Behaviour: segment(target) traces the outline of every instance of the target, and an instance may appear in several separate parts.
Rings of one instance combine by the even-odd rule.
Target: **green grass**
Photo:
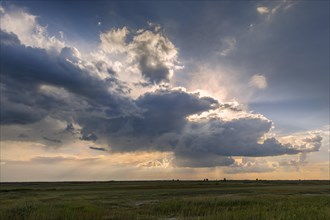
[[[121,182],[72,182],[50,183],[0,183],[0,219],[35,220],[42,219],[46,220],[85,219],[161,219],[165,220],[184,219],[293,219],[330,219],[330,212],[329,181],[229,181],[225,182],[215,181],[204,182],[196,181],[151,181]]]

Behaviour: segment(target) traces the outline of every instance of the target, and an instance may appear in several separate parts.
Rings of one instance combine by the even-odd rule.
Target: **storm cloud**
[[[0,121],[3,128],[12,125],[32,126],[36,123],[49,118],[65,122],[66,126],[62,128],[63,133],[76,133],[73,123],[79,125],[79,136],[74,139],[98,143],[105,148],[89,147],[94,150],[118,152],[130,152],[149,151],[172,152],[174,157],[173,161],[176,166],[191,167],[229,166],[235,163],[233,156],[260,157],[318,151],[322,137],[314,136],[304,139],[301,145],[287,143],[283,144],[277,138],[266,138],[273,125],[272,121],[263,116],[239,109],[233,103],[224,103],[212,96],[203,96],[199,93],[187,91],[183,88],[176,88],[168,84],[164,87],[161,83],[169,83],[174,71],[180,67],[177,56],[178,52],[173,43],[161,31],[157,25],[151,30],[139,30],[132,33],[130,42],[127,37],[131,32],[126,28],[118,29],[101,34],[99,49],[89,59],[81,55],[78,49],[63,44],[57,51],[36,44],[26,45],[17,34],[1,29],[1,114]],[[125,71],[136,76],[143,87],[156,86],[151,89],[143,92],[135,98],[129,91],[138,89],[123,80]],[[42,136],[38,138],[56,144],[65,144],[59,131],[55,138],[51,136]],[[233,116],[227,118],[226,112]],[[43,161],[44,157],[37,160]]]
[[[131,101],[122,94],[115,90],[112,90],[111,79],[102,80],[91,75],[88,69],[78,65],[78,59],[76,49],[72,48],[64,47],[59,54],[50,54],[45,49],[28,47],[21,44],[15,35],[1,31],[1,54],[3,54],[1,61],[1,86],[2,100],[3,104],[1,110],[1,124],[9,124],[14,123],[23,124],[36,122],[48,115],[56,114],[62,111],[69,111],[84,106],[86,111],[102,111],[114,117],[126,112],[136,109]],[[72,100],[54,97],[44,92],[42,86],[52,86],[57,90],[63,90],[71,96],[79,106],[72,105]]]

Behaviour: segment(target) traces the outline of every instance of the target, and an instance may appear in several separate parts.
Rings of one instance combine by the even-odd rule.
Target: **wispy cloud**
[[[267,81],[265,76],[256,74],[252,76],[249,82],[249,85],[255,87],[259,89],[263,89],[267,88]]]
[[[226,56],[228,55],[235,49],[237,41],[236,40],[233,36],[232,38],[227,38],[223,39],[222,44],[221,50],[216,53],[219,54],[222,56]]]
[[[268,8],[264,6],[260,7],[257,7],[257,12],[261,14],[266,14],[270,12]]]
[[[277,14],[285,11],[292,7],[293,5],[297,3],[297,0],[296,2],[284,0],[280,0],[282,1],[275,1],[274,4],[270,4],[266,6],[258,6],[256,9],[256,10],[260,15],[265,16],[268,21],[272,20],[275,15]]]

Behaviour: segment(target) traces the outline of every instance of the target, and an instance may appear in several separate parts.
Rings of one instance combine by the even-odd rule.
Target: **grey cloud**
[[[229,166],[230,167],[225,168],[224,172],[229,174],[246,173],[257,173],[272,172],[277,170],[278,169],[278,165],[274,163],[273,164],[269,164],[268,165],[267,160],[261,159],[262,160],[250,158],[243,157],[241,162],[236,162]]]
[[[72,133],[74,133],[75,129],[72,123],[68,123],[65,129],[65,131]]]
[[[8,33],[3,31],[0,31],[0,34],[1,44],[6,45],[17,45],[21,43],[17,36],[16,35],[12,33]]]
[[[1,141],[22,141],[35,142],[39,143],[44,144],[45,147],[53,147],[57,148],[64,145],[69,145],[74,142],[78,139],[80,135],[80,131],[69,132],[65,130],[66,126],[66,122],[64,119],[60,120],[47,117],[39,121],[31,124],[22,125],[22,124],[1,125],[0,130],[1,128]]]
[[[132,66],[137,67],[145,82],[140,85],[168,83],[175,69],[179,68],[179,64],[177,54],[178,53],[177,49],[173,44],[164,34],[158,26],[154,26],[149,30],[141,30],[129,32],[126,26],[121,29],[112,29],[105,33],[101,33],[100,38],[101,41],[100,48],[104,53],[111,55],[120,53],[121,56],[128,57],[127,62]],[[98,65],[98,69],[103,66]]]
[[[323,139],[322,136],[318,135],[316,135],[312,137],[308,137],[302,140],[304,142],[305,142],[306,151],[312,152],[314,151],[318,151],[320,149],[322,140]]]
[[[93,132],[99,137],[101,137],[110,143],[112,151],[120,151],[153,150],[170,150],[177,143],[177,138],[180,134],[187,121],[186,117],[192,114],[195,114],[217,108],[219,104],[217,100],[207,97],[200,98],[197,94],[190,94],[182,91],[162,90],[151,93],[147,93],[137,99],[135,103],[144,112],[139,117],[133,116],[105,120],[97,118],[83,118],[78,122],[83,125],[82,133],[86,135]]]
[[[68,47],[63,47],[61,51],[59,56],[64,59],[69,60],[69,61],[74,63],[78,63],[80,59],[79,58],[80,55],[79,54],[78,50],[74,48]]]
[[[153,83],[159,83],[162,81],[168,82],[169,81],[170,71],[169,73],[169,68],[164,65],[159,61],[154,61],[150,60],[149,55],[148,53],[147,55],[140,56],[139,59],[139,66],[142,73],[145,77]],[[154,62],[155,62],[155,64],[151,64]]]
[[[231,109],[231,106],[225,105],[209,97],[200,97],[196,94],[187,93],[183,91],[167,90],[159,90],[159,91],[147,93],[137,99],[136,103],[144,112],[138,117],[125,117],[106,120],[89,119],[86,121],[82,122],[86,134],[93,131],[101,139],[110,145],[111,150],[115,152],[132,151],[143,151],[147,150],[156,151],[168,151],[174,153],[174,164],[178,166],[196,167],[219,166],[227,166],[234,163],[232,156],[242,156],[255,157],[272,156],[288,154],[296,154],[305,151],[289,144],[283,144],[274,138],[269,138],[260,143],[260,139],[269,132],[272,126],[272,122],[264,117],[258,117],[254,115],[228,120],[224,120],[219,117],[207,117],[193,121],[188,120],[187,117],[193,114],[197,114],[219,108],[224,108]],[[310,140],[316,146],[318,142]],[[236,108],[233,112],[237,112]]]
[[[279,162],[280,167],[284,169],[285,170],[292,170],[299,171],[301,167],[307,164],[308,163],[307,158],[307,154],[306,152],[302,152],[301,154],[300,152],[298,159],[294,159],[282,160]]]
[[[224,166],[228,166],[234,163],[234,159],[230,157],[226,157],[213,154],[212,153],[206,154],[201,155],[196,152],[192,152],[184,155],[176,154],[176,156],[173,160],[173,162],[176,166],[183,167],[207,167]]]
[[[19,134],[18,137],[21,138],[28,138],[29,136],[25,134]]]
[[[100,147],[96,147],[90,146],[89,149],[100,151],[107,151],[107,149]]]
[[[72,123],[77,123],[81,127],[81,140],[93,141],[108,145],[115,152],[140,151],[160,151],[173,152],[174,158],[173,162],[176,166],[193,167],[226,166],[234,164],[233,156],[245,156],[254,157],[271,156],[316,151],[320,148],[321,137],[305,139],[305,146],[293,146],[289,144],[283,144],[273,137],[260,142],[261,138],[271,130],[272,122],[256,115],[248,114],[243,117],[227,120],[218,116],[206,117],[191,121],[187,117],[215,110],[226,110],[240,113],[240,109],[227,103],[222,103],[210,97],[205,97],[179,90],[163,89],[146,93],[134,100],[128,97],[125,84],[118,80],[115,74],[108,74],[110,78],[103,80],[94,76],[89,68],[84,68],[85,63],[79,57],[79,52],[73,48],[67,47],[63,48],[60,54],[51,54],[42,49],[22,46],[14,35],[1,32],[1,53],[6,55],[1,58],[1,97],[2,101],[1,114],[1,125],[24,124],[29,124],[44,120],[48,117],[59,119],[67,123],[61,130],[70,133],[76,133]],[[176,51],[175,47],[162,35],[144,31],[143,34],[137,35],[131,44],[136,53],[135,62],[138,62],[142,73],[152,83],[160,83],[169,79],[170,71],[175,69]],[[66,160],[62,158],[37,158],[38,161]],[[46,141],[55,143],[60,135],[56,136],[51,135]],[[44,85],[50,86],[49,92],[41,91]],[[65,94],[59,98],[51,90]],[[151,45],[151,40],[155,40],[157,50]],[[101,65],[94,69],[104,69]]]
[[[29,161],[41,163],[53,163],[70,162],[76,162],[74,161],[83,162],[91,162],[96,161],[101,159],[96,157],[84,158],[69,157],[57,156],[38,156],[33,158]]]
[[[187,124],[184,134],[179,143],[180,147],[177,149],[180,154],[185,154],[193,151],[199,154],[208,153],[224,156],[263,156],[287,154],[294,154],[299,152],[299,151],[281,144],[275,139],[266,139],[262,144],[258,143],[260,138],[270,130],[272,124],[271,121],[260,118],[242,118],[238,119],[234,119],[230,121],[224,121],[220,119],[210,119],[200,122],[194,122]]]
[[[136,57],[135,58],[139,65],[140,70],[143,76],[147,78],[151,83],[155,83],[168,82],[172,72],[178,64],[177,57],[177,50],[169,39],[160,32],[154,32],[147,30],[137,35],[133,40],[131,44]]]
[[[47,137],[43,137],[43,139],[49,141],[49,142],[58,143],[62,143],[62,141],[57,139]]]
[[[191,122],[187,123],[184,131],[179,140],[179,141],[174,150],[177,163],[187,166],[225,166],[235,163],[231,156],[248,156],[252,157],[273,156],[287,154],[296,154],[301,152],[292,146],[279,143],[276,139],[266,139],[263,143],[259,143],[259,139],[271,129],[271,122],[267,120],[259,118],[242,118],[229,121],[223,121],[220,119],[210,119],[203,122]]]
[[[73,63],[78,62],[77,51],[72,48],[64,47],[59,55],[49,54],[43,49],[22,46],[14,35],[1,31],[1,53],[6,55],[1,57],[1,97],[5,105],[1,110],[1,124],[26,124],[38,121],[50,114],[60,112],[60,109],[72,103],[66,103],[61,100],[50,97],[40,92],[40,86],[45,85],[49,85],[61,88],[73,95],[75,99],[85,103],[90,106],[90,110],[106,111],[108,117],[116,117],[122,114],[129,114],[138,110],[131,100],[116,90],[111,90],[111,80],[102,80],[91,75],[87,69],[81,68]],[[115,84],[119,85],[120,81],[115,81]],[[4,44],[2,39],[5,39]],[[83,112],[83,109],[78,110]],[[50,111],[56,109],[56,111]]]
[[[97,136],[96,135],[91,133],[92,134],[83,134],[81,138],[80,137],[81,140],[90,141],[96,141],[97,140]]]

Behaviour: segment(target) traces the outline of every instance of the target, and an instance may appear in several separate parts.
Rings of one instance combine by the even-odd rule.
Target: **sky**
[[[140,180],[201,179],[329,179],[329,1],[281,1],[0,1],[1,72],[0,77],[1,105],[0,124],[1,166],[0,181]]]

